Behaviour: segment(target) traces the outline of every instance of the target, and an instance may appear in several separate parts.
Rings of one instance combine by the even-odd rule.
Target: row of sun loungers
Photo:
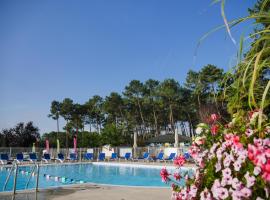
[[[105,153],[99,153],[97,160],[98,161],[106,161],[104,160],[113,161],[118,161],[122,160],[131,161],[148,161],[148,162],[152,161],[163,162],[161,161],[167,162],[172,161],[176,158],[176,153],[171,153],[169,157],[165,158],[164,157],[164,153],[160,152],[157,156],[153,157],[147,152],[144,153],[142,157],[133,158],[129,152],[125,153],[124,157],[118,157],[118,153],[112,153],[110,158],[106,158]],[[0,154],[0,164],[5,164],[15,161],[13,162],[20,163],[27,162],[34,163],[38,162],[37,154],[35,153],[29,153],[29,158],[25,160],[23,153],[18,153],[15,159],[13,160],[9,158],[8,154]],[[57,154],[57,158],[51,158],[51,154],[45,153],[41,159],[41,162],[48,163],[52,162],[53,161],[62,163],[66,161],[78,161],[78,157],[76,153],[71,153],[68,158],[64,158],[66,157],[61,153]],[[82,159],[88,161],[94,161],[94,154],[92,153],[85,153]],[[184,155],[186,159],[190,159],[190,154],[186,153]]]
[[[35,153],[29,153],[29,158],[25,158],[23,153],[19,153],[17,154],[15,159],[13,159],[13,160],[9,158],[8,154],[4,153],[2,154],[0,154],[0,164],[6,164],[10,162],[15,162],[19,164],[19,163],[28,162],[33,163],[38,162],[37,154]],[[78,160],[77,155],[78,154],[72,153],[71,153],[69,158],[65,159],[64,155],[61,153],[60,152],[57,156],[57,158],[51,158],[51,155],[46,153],[45,153],[41,159],[42,162],[48,163],[51,161],[58,161],[61,163],[62,163],[66,160],[70,161],[74,161]]]

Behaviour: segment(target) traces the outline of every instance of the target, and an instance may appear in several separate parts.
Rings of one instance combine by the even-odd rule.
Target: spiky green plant
[[[242,37],[239,44],[238,61],[237,65],[228,73],[224,82],[226,86],[225,85],[224,95],[225,99],[228,103],[228,110],[231,114],[238,113],[245,113],[242,111],[257,110],[261,110],[259,120],[258,127],[260,130],[261,126],[262,114],[263,112],[269,116],[270,106],[270,80],[269,76],[270,72],[270,0],[265,0],[258,2],[260,6],[248,16],[228,23],[224,13],[224,0],[222,2],[222,14],[228,34],[234,40],[231,35],[230,29],[234,26],[248,20],[254,20],[254,33],[245,38]],[[244,41],[248,39],[252,39],[252,42],[249,51],[245,53],[244,58],[242,58]]]

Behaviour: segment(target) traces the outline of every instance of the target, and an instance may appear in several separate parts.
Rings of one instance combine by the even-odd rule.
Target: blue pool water
[[[93,164],[89,163],[90,164],[82,164],[60,165],[50,165],[40,166],[39,188],[45,188],[54,187],[72,184],[83,183],[109,184],[114,185],[137,186],[167,187],[169,186],[161,181],[160,175],[160,169],[156,168],[144,168],[128,166],[122,166],[100,165]],[[17,190],[24,190],[28,179],[30,176],[29,172],[31,171],[32,167],[26,167],[20,166],[19,169],[17,181]],[[10,168],[6,168],[2,167],[0,170],[0,191],[3,191],[3,186],[7,176]],[[12,174],[10,180],[8,183],[5,191],[11,191],[13,188],[13,176]],[[34,175],[31,180],[27,189],[35,188],[36,177]]]

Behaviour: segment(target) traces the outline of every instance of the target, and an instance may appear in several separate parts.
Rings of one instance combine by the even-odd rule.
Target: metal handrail
[[[14,163],[11,168],[9,173],[6,179],[3,187],[3,191],[5,191],[7,184],[10,178],[11,174],[14,169],[15,163]]]
[[[27,189],[32,176],[36,167],[36,166],[35,164],[30,174],[30,177],[29,177],[25,187],[25,189]]]
[[[15,167],[16,165],[15,171],[14,180],[13,184],[14,182],[13,189],[13,196],[16,192],[17,179],[18,171],[18,165],[16,162]]]
[[[33,168],[30,174],[30,177],[29,177],[25,187],[25,189],[27,189],[31,178],[35,171],[36,170],[37,171],[36,182],[36,193],[38,191],[39,183],[39,174],[40,168],[38,163],[36,163]]]
[[[39,180],[39,174],[40,168],[38,162],[36,165],[37,171],[36,184],[36,192],[38,192]]]
[[[15,196],[17,183],[18,169],[18,164],[15,162],[12,166],[8,175],[6,179],[3,187],[3,191],[5,191],[11,175],[14,171],[14,169],[15,169],[13,185],[13,193]],[[35,171],[35,169],[37,170],[36,185],[36,192],[38,192],[39,182],[39,178],[40,168],[38,163],[36,163],[31,171],[30,176],[28,179],[27,183],[26,184],[25,189],[27,189],[31,178],[33,175]]]

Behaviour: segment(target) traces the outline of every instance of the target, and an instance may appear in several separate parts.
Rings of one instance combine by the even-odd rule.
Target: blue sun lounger
[[[136,158],[138,159],[132,159],[135,161],[149,161],[150,159],[149,153],[148,152],[144,152],[143,156],[141,157]]]
[[[110,159],[108,160],[113,161],[118,160],[118,158],[117,153],[112,153]]]
[[[57,160],[61,163],[63,163],[65,159],[63,154],[62,153],[58,153],[58,158],[55,160]]]
[[[98,157],[97,161],[104,161],[105,159],[105,153],[100,153]]]
[[[78,158],[76,153],[70,153],[70,158],[69,156],[70,161],[78,161]]]
[[[51,158],[50,154],[46,153],[43,155],[42,161],[46,162],[47,164],[50,160],[51,162]]]
[[[164,154],[165,153],[161,152],[157,155],[157,157],[152,160],[156,161],[160,161],[158,162],[163,161],[164,161],[164,157],[163,159]]]
[[[163,160],[166,162],[169,161],[173,161],[175,159],[176,153],[171,153],[169,157]]]
[[[128,152],[126,153],[125,153],[124,157],[121,157],[121,159],[123,159],[127,161],[133,159],[131,158],[131,154],[132,153]]]
[[[84,155],[84,159],[90,161],[94,160],[93,159],[93,153],[85,153]]]
[[[0,154],[0,164],[6,164],[10,161],[9,158],[8,154],[4,153],[2,154]]]
[[[18,153],[16,156],[15,162],[17,162],[19,164],[24,161],[26,161],[24,159],[24,155],[22,153]]]
[[[187,152],[184,153],[184,158],[188,161],[192,161],[192,159],[191,155]]]
[[[36,153],[29,153],[29,161],[33,163],[37,162],[37,157]]]

